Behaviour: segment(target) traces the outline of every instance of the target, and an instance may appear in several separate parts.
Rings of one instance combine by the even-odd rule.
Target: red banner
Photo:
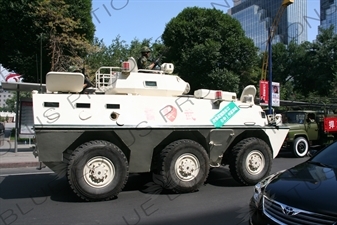
[[[269,95],[269,90],[268,81],[266,81],[260,80],[260,105],[266,105],[266,106],[268,105]]]
[[[325,117],[324,120],[324,131],[327,132],[337,132],[337,117]]]
[[[268,81],[266,81],[260,80],[260,105],[264,106],[268,106],[269,96],[269,85]],[[271,92],[272,97],[271,102],[273,107],[279,107],[280,105],[280,84],[277,82],[272,82],[272,94]]]

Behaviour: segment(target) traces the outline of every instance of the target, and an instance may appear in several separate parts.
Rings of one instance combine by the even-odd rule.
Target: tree
[[[155,41],[153,44],[151,39],[145,39],[141,41],[137,39],[132,40],[130,44],[128,44],[123,40],[120,39],[120,36],[118,36],[114,39],[113,39],[110,45],[106,46],[102,40],[95,38],[93,44],[95,51],[94,51],[87,55],[85,66],[86,72],[93,81],[94,75],[98,68],[105,66],[121,67],[121,62],[128,59],[128,57],[133,57],[137,60],[140,55],[141,47],[145,45],[152,47],[152,58],[158,57],[164,46],[158,41]]]
[[[299,45],[292,41],[288,46],[281,43],[274,44],[272,47],[272,69],[273,81],[280,83],[281,87],[281,99],[295,100],[302,96],[302,92],[295,88],[295,84],[296,80],[293,78],[298,76],[300,74],[309,72],[306,69],[308,65],[307,64],[304,59],[307,51],[306,45],[310,42],[306,42],[305,44]]]
[[[51,68],[59,69],[60,67],[55,66],[55,61],[59,59],[57,54],[53,55],[51,47],[59,48],[56,52],[68,57],[83,57],[86,53],[81,45],[84,39],[91,44],[94,33],[94,26],[91,19],[91,0],[78,0],[80,1],[68,0],[61,1],[53,0],[24,0],[10,1],[0,0],[0,39],[2,54],[0,54],[0,62],[8,69],[24,75],[24,81],[33,82],[37,82],[38,80],[40,57],[40,34],[44,33],[42,56],[42,74],[46,74]]]
[[[73,17],[70,13],[70,5],[66,4],[66,2],[62,0],[43,0],[33,7],[37,8],[33,11],[32,16],[36,18],[35,25],[45,37],[43,41],[46,45],[46,50],[50,59],[50,70],[55,71],[62,71],[67,70],[69,66],[73,64],[78,65],[83,65],[83,58],[90,50],[91,45],[83,33],[79,33],[80,24],[81,24],[79,19]]]
[[[337,72],[337,35],[333,33],[333,27],[325,30],[320,28],[320,31],[316,41],[312,43],[308,42],[305,42],[299,45],[292,44],[288,46],[288,58],[290,63],[288,65],[287,73],[290,77],[295,89],[306,98],[316,96],[317,98],[322,97],[331,96],[332,93],[336,93],[336,85],[337,81],[335,76]]]
[[[337,90],[336,86],[337,82],[337,48],[337,35],[333,33],[333,26],[328,29],[319,29],[319,34],[314,42],[304,42],[299,45],[293,42],[292,42],[287,46],[280,43],[273,45],[273,80],[280,82],[283,87],[281,93],[282,99],[299,100],[318,102],[323,100],[326,102],[328,97],[337,97]]]
[[[282,43],[277,43],[272,46],[272,71],[273,81],[278,82],[281,84],[285,84],[289,78],[290,71],[289,73],[289,71],[291,63],[292,62],[290,57],[289,56],[289,48],[287,48],[287,46]]]
[[[85,62],[85,71],[88,76],[92,79],[94,79],[94,75],[97,70],[98,69],[103,66],[108,66],[117,67],[121,66],[121,62],[127,58],[128,47],[124,41],[120,40],[119,35],[112,41],[111,45],[107,46],[104,44],[103,40],[98,40],[100,39],[95,38],[93,43],[94,51],[90,52],[86,57]]]
[[[30,12],[31,8],[28,4],[31,0],[24,0],[12,1],[0,0],[0,44],[1,48],[0,61],[6,69],[12,70],[23,75],[25,80],[28,81],[36,80],[36,74],[37,70],[36,65],[36,61],[38,53],[38,44],[36,34],[37,29],[34,25],[34,19],[26,12]],[[36,1],[32,1],[33,5]]]
[[[74,20],[78,20],[79,24],[78,25],[74,31],[75,33],[83,35],[89,42],[92,42],[94,38],[95,28],[94,24],[92,21],[92,1],[90,0],[64,0],[67,5],[69,5],[68,9],[69,17],[73,19]]]
[[[334,32],[334,27],[332,26],[328,29],[319,29],[319,34],[316,41],[312,43],[308,51],[310,55],[310,61],[311,67],[309,67],[309,71],[311,72],[308,77],[308,81],[306,83],[310,82],[315,83],[318,94],[327,96],[331,94],[331,92],[336,90],[335,82],[336,83],[335,75],[337,72],[337,36]],[[304,81],[303,77],[299,77],[300,81]],[[304,91],[308,89],[304,89]]]
[[[194,90],[199,88],[224,89],[235,91],[235,87],[239,86],[241,90],[244,86],[253,82],[257,82],[256,77],[250,75],[256,68],[258,58],[257,49],[254,45],[253,41],[245,36],[244,32],[239,22],[217,9],[209,9],[194,7],[185,9],[169,22],[166,26],[162,37],[164,45],[170,49],[167,55],[167,61],[172,61],[175,65],[175,70],[180,76],[191,84],[191,89]],[[234,84],[228,83],[225,86],[221,76],[222,72]],[[239,84],[235,83],[239,80]]]
[[[17,96],[17,92],[11,92],[13,93],[12,97],[7,99],[6,102],[7,108],[6,106],[6,111],[12,112],[16,112],[16,104]],[[31,98],[32,96],[31,97],[31,92],[20,92],[20,99],[23,98]]]

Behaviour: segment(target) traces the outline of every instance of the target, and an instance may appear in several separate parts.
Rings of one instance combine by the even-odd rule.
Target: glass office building
[[[240,1],[236,1],[236,4],[229,10],[229,14],[240,22],[247,37],[253,39],[255,45],[263,51],[265,50],[268,37],[268,30],[271,26],[277,13],[281,7],[283,0],[242,0]],[[272,43],[281,42],[288,45],[293,40],[299,44],[307,40],[307,28],[306,24],[307,4],[307,0],[295,0],[293,4],[289,5],[285,10],[280,20]]]
[[[337,0],[321,0],[320,3],[321,22],[320,25],[321,28],[326,29],[330,27],[332,24],[334,27],[334,32],[337,33]]]

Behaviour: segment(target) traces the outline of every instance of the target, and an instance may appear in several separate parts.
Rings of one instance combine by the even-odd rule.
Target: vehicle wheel
[[[160,161],[158,170],[159,174],[157,181],[160,181],[160,185],[162,185],[165,189],[169,189],[177,193],[181,193],[192,192],[198,189],[205,182],[209,172],[209,158],[207,153],[205,149],[198,143],[194,141],[186,139],[184,139],[173,142],[164,148],[160,155]]]
[[[229,163],[229,166],[232,177],[238,182],[244,185],[254,185],[269,174],[272,166],[272,156],[270,148],[263,140],[256,138],[248,138],[244,139],[235,145],[232,151],[232,156]]]
[[[87,201],[96,201],[109,200],[117,196],[118,194],[126,184],[128,177],[128,162],[123,152],[115,145],[106,141],[90,141],[78,147],[72,154],[69,160],[67,173],[68,177],[68,181],[71,187],[78,196]]]
[[[299,137],[295,139],[293,145],[293,152],[296,157],[301,158],[307,155],[309,150],[309,145],[307,139],[303,137]]]

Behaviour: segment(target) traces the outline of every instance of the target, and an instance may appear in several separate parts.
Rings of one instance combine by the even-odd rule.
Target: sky
[[[92,3],[93,7],[92,14],[93,19],[96,29],[95,36],[103,40],[106,45],[110,45],[114,39],[118,36],[128,44],[136,38],[141,41],[146,38],[147,39],[151,38],[154,41],[161,37],[166,25],[170,20],[178,15],[184,8],[189,7],[217,8],[225,13],[233,6],[233,0],[93,0]],[[318,30],[319,21],[318,21],[320,10],[319,0],[307,0],[308,9],[307,12],[308,40],[310,41],[314,40],[317,34]],[[275,1],[273,0],[265,0],[268,1]]]

